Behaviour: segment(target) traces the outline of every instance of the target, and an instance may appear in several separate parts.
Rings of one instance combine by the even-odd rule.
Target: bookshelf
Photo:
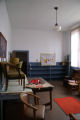
[[[49,81],[50,80],[60,79],[64,79],[65,74],[66,76],[66,70],[67,72],[66,67],[67,66],[62,66],[60,62],[57,62],[55,66],[41,66],[41,63],[39,62],[31,62],[29,63],[28,72],[28,76],[31,77],[40,77],[44,78],[44,79]]]

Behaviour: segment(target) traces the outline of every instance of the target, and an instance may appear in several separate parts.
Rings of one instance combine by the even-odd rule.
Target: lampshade
[[[61,31],[61,26],[57,24],[56,23],[53,27],[53,30],[60,31]]]

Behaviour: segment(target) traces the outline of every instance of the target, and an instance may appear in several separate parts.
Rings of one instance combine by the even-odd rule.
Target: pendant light
[[[58,25],[57,20],[57,13],[58,7],[54,7],[54,8],[56,11],[56,23],[53,28],[53,29],[57,31],[61,31],[61,27],[62,26]]]

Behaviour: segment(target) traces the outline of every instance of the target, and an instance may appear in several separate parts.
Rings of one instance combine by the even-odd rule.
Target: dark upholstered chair
[[[45,106],[44,105],[40,105],[39,102],[39,97],[38,96],[31,93],[21,93],[20,96],[20,98],[24,106],[23,108],[24,110],[24,120],[26,117],[26,120],[44,120],[45,110]],[[29,99],[30,97],[28,96],[31,96],[36,99],[36,106],[35,104],[31,104],[29,103]]]
[[[70,81],[75,81],[76,83],[80,83],[80,69],[74,69],[72,72],[72,76],[65,76],[63,83],[64,86],[68,86],[69,81],[72,82]]]
[[[75,90],[79,92],[80,95],[80,69],[74,69],[72,73],[72,74],[71,78],[70,76],[65,76],[63,84],[64,86],[68,86],[70,89],[72,95],[72,91]]]
[[[71,81],[75,80],[74,81],[76,80],[71,76],[65,76],[63,83],[64,86],[68,86],[69,81],[73,80]]]
[[[25,75],[20,69],[18,65],[19,64],[13,64],[9,62],[10,63],[6,62],[1,62],[0,65],[1,63],[2,75],[3,73],[5,80],[6,78],[6,89],[7,91],[8,84],[8,80],[13,80],[11,79],[15,80],[16,79],[21,80],[21,86],[22,84],[22,79],[23,81],[23,90],[25,87]],[[16,70],[11,70],[9,69],[10,67],[14,69]]]

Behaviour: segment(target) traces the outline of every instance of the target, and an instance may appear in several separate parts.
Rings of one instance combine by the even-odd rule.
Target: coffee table
[[[52,92],[53,88],[55,87],[42,78],[37,78],[39,80],[40,82],[40,84],[31,84],[30,82],[31,80],[35,80],[36,78],[29,78],[28,79],[29,84],[26,85],[27,88],[31,88],[34,94],[37,94],[35,93],[40,92],[49,91],[50,97],[49,96],[50,100],[48,103],[45,103],[46,107],[48,105],[50,105],[50,109],[52,109]]]

